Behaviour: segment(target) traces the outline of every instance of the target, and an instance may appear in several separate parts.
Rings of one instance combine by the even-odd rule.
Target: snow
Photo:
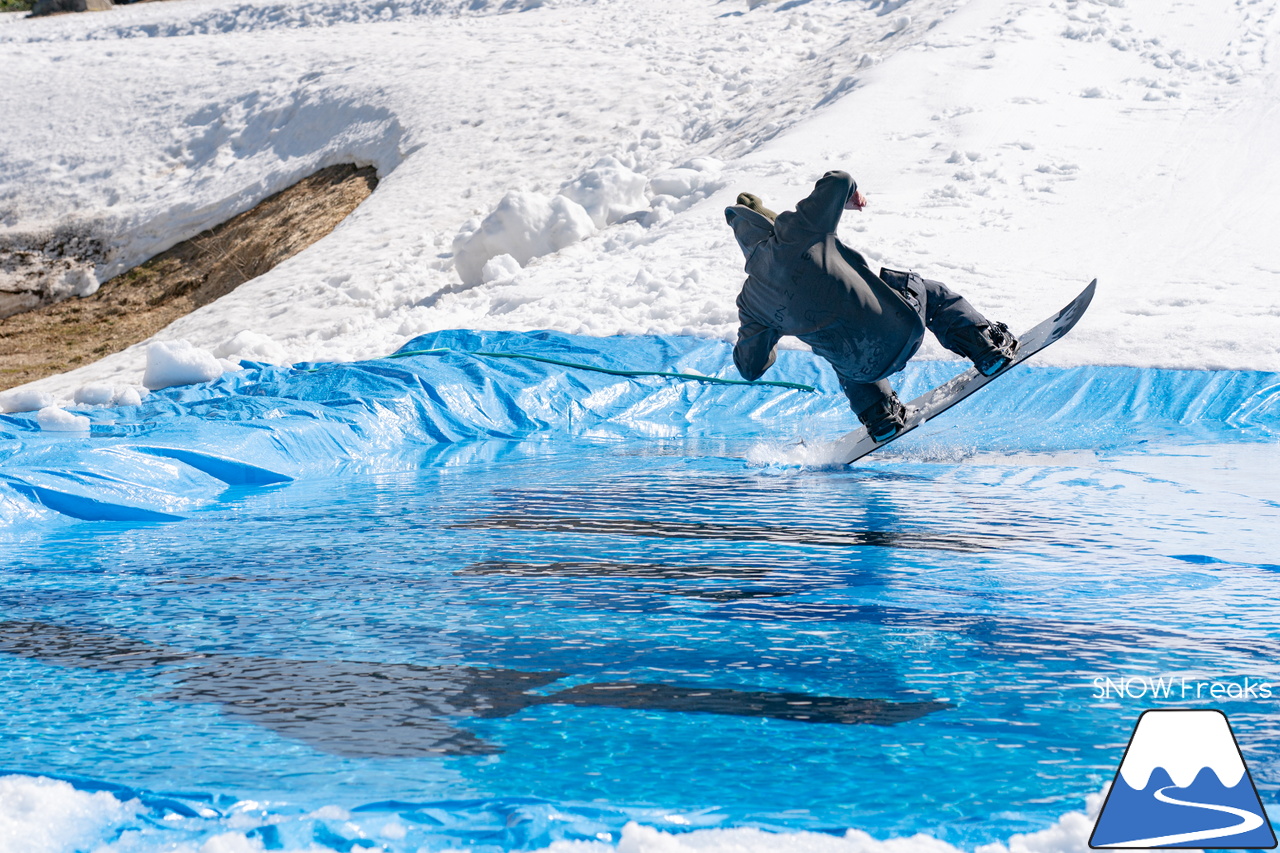
[[[617,845],[589,842],[558,842],[540,853],[697,853],[860,853],[963,853],[959,848],[924,834],[881,840],[859,830],[850,830],[842,836],[803,832],[781,835],[748,828],[695,830],[691,832],[672,833],[630,822],[623,830]],[[1102,795],[1089,797],[1088,812],[1068,812],[1053,826],[1040,832],[1014,835],[1008,842],[982,845],[973,853],[1074,853],[1088,849],[1088,841],[1096,815],[1102,803]]]
[[[26,853],[45,853],[73,849],[93,849],[106,853],[142,850],[147,838],[135,828],[145,810],[138,800],[121,801],[108,792],[86,793],[66,782],[47,778],[11,775],[0,777],[0,850],[22,850]],[[806,853],[960,853],[959,848],[922,834],[906,838],[878,839],[854,829],[841,836],[804,832],[783,835],[752,829],[705,829],[673,833],[629,822],[615,843],[583,841],[556,842],[539,853]],[[1090,796],[1086,812],[1068,812],[1053,826],[1039,832],[1012,836],[1007,842],[980,846],[974,853],[1073,853],[1085,849],[1103,795]],[[235,818],[224,820],[229,830],[210,835],[201,842],[165,846],[176,853],[258,853],[265,849],[261,840],[234,826]],[[323,806],[305,817],[338,820],[360,832],[393,842],[406,836],[404,824],[381,817],[370,818],[367,828],[352,822],[352,814],[339,806]],[[312,853],[328,853],[329,848],[311,843],[304,849]],[[104,836],[117,838],[105,844],[94,842]]]
[[[561,194],[582,206],[586,210],[595,226],[601,228],[618,221],[627,215],[649,207],[649,202],[645,192],[647,181],[643,175],[633,171],[615,157],[604,157],[582,175],[562,187]]]
[[[90,428],[90,418],[74,414],[56,406],[47,406],[39,409],[36,416],[37,422],[42,430],[53,432],[88,432]]]
[[[740,190],[754,191],[776,210],[792,205],[828,167],[848,168],[871,199],[866,213],[847,215],[842,235],[875,262],[912,268],[948,282],[1016,330],[1036,322],[1093,276],[1101,278],[1100,296],[1085,324],[1041,359],[1046,363],[1280,369],[1275,282],[1280,271],[1270,193],[1280,167],[1270,153],[1280,125],[1275,72],[1266,57],[1278,25],[1272,3],[1180,4],[1173,8],[1082,0],[925,0],[746,5],[682,0],[558,2],[507,15],[499,3],[395,2],[366,7],[321,0],[230,2],[187,0],[32,21],[3,16],[3,61],[30,82],[0,94],[0,109],[13,120],[0,143],[0,236],[31,235],[59,226],[101,237],[108,248],[94,275],[102,280],[226,218],[326,164],[375,164],[383,183],[371,198],[322,243],[158,334],[236,356],[235,336],[250,331],[275,361],[345,360],[386,354],[417,333],[444,328],[553,329],[586,334],[685,333],[730,340],[741,261],[719,212]],[[63,399],[89,383],[137,384],[145,367],[145,345],[35,385]],[[484,276],[485,264],[505,253],[521,265],[504,262]],[[931,343],[920,357],[952,357]],[[474,225],[496,215],[492,234]],[[660,285],[637,293],[637,277]],[[581,207],[598,231],[588,235]]]
[[[483,284],[485,266],[490,260],[500,256],[509,257],[522,267],[534,258],[554,253],[593,234],[596,228],[589,213],[582,205],[562,194],[551,197],[532,192],[512,192],[504,196],[495,209],[481,221],[473,220],[463,227],[453,242],[454,264],[464,285]],[[503,261],[503,269],[509,268],[510,264]]]
[[[90,793],[79,791],[67,782],[45,778],[8,775],[0,778],[0,850],[30,853],[55,853],[75,849],[90,849],[107,831],[134,816],[140,810],[138,801],[122,802],[107,792]]]
[[[0,393],[0,411],[7,412],[25,412],[36,411],[54,404],[53,395],[29,386],[25,386]]]
[[[208,351],[194,346],[184,338],[170,341],[154,341],[147,346],[146,368],[142,381],[143,386],[151,391],[176,386],[210,381],[220,376],[229,369],[240,369],[239,365],[218,358]],[[83,388],[76,393],[84,393]]]

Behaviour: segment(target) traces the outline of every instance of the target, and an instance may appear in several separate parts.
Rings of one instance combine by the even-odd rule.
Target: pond
[[[419,355],[348,365],[257,366],[209,385],[156,393],[138,408],[88,410],[90,433],[40,433],[31,414],[2,416],[0,655],[5,709],[0,786],[47,792],[76,849],[159,850],[237,834],[264,848],[534,850],[562,840],[615,844],[629,821],[675,833],[714,827],[839,834],[852,827],[883,840],[922,832],[965,850],[1054,826],[1110,783],[1140,711],[1151,706],[1226,710],[1264,804],[1280,793],[1280,561],[1273,531],[1280,526],[1280,376],[1254,373],[1022,367],[930,424],[853,467],[814,471],[768,463],[799,436],[834,437],[855,425],[830,377],[805,353],[782,353],[776,379],[819,388],[753,387],[594,372],[545,362],[468,354],[497,351],[618,369],[732,375],[725,344],[681,338],[588,338],[455,332],[426,336],[404,348]],[[904,399],[957,372],[959,362],[919,362],[900,378]],[[1274,689],[1217,693],[1246,681]]]

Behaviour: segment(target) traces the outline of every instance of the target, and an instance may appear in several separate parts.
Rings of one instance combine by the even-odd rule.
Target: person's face
[[[858,190],[854,190],[850,195],[845,204],[843,209],[860,211],[863,210],[867,203],[866,197]]]

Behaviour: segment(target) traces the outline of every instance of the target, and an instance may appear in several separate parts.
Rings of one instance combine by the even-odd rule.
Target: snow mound
[[[181,339],[173,341],[159,341],[151,343],[147,349],[147,362],[142,384],[149,390],[157,390],[170,387],[205,382],[215,379],[229,370],[240,370],[238,365],[217,357],[209,351],[195,347],[188,341]]]
[[[284,364],[289,361],[284,347],[268,335],[250,330],[243,330],[212,350],[212,355],[217,358],[235,360],[242,359],[273,364]]]
[[[590,215],[582,205],[563,195],[551,197],[535,192],[512,191],[507,194],[490,214],[481,221],[472,220],[465,225],[454,240],[453,246],[455,267],[464,284],[475,285],[482,283],[485,263],[501,255],[508,255],[522,267],[534,258],[554,253],[595,233],[596,227]]]
[[[42,430],[57,432],[88,432],[90,428],[90,420],[86,417],[76,415],[56,406],[49,406],[39,410],[36,417],[37,422]]]
[[[586,210],[597,228],[615,223],[629,214],[649,208],[649,200],[645,193],[647,181],[645,177],[629,168],[616,158],[611,156],[602,158],[575,180],[566,183],[561,190],[562,195],[576,202]]]
[[[8,391],[0,395],[0,412],[9,413],[18,413],[36,411],[53,405],[54,397],[49,393],[28,387],[23,387]]]
[[[77,405],[111,407],[140,405],[143,397],[148,393],[146,389],[127,385],[116,385],[104,383],[92,383],[80,387],[73,393],[73,400]]]

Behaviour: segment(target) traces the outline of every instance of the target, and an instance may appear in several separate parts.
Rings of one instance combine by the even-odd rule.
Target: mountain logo
[[[1140,716],[1089,841],[1090,848],[1276,848],[1277,842],[1225,714],[1215,710],[1147,710]]]

